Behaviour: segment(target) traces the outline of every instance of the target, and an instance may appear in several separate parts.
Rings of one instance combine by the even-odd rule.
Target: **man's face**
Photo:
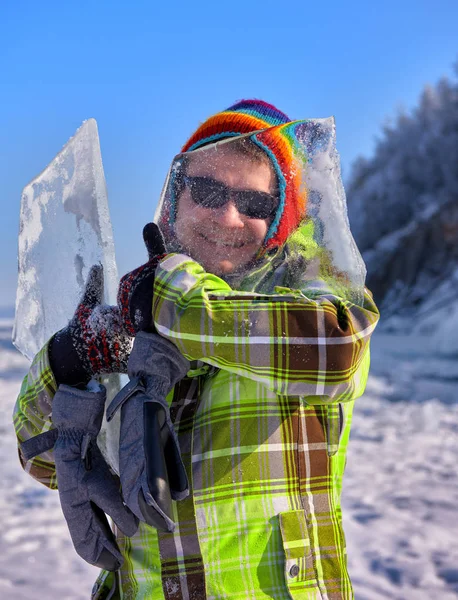
[[[208,208],[196,203],[192,198],[189,186],[185,185],[184,190],[178,200],[175,230],[177,238],[187,253],[204,267],[206,271],[219,275],[228,274],[241,271],[256,255],[265,237],[272,218],[252,218],[239,212],[231,193],[227,202],[218,208]],[[273,194],[276,186],[276,178],[272,167],[266,162],[258,162],[250,157],[232,150],[229,144],[206,149],[193,155],[186,167],[186,178],[199,177],[209,178],[226,186],[235,191],[255,191]]]

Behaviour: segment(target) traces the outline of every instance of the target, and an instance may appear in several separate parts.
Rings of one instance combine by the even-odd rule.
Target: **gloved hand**
[[[125,503],[139,519],[160,530],[173,531],[175,526],[172,516],[172,500],[179,500],[185,498],[189,492],[187,475],[181,458],[178,440],[171,420],[166,397],[175,384],[184,377],[189,369],[189,363],[172,343],[158,335],[139,331],[135,339],[128,365],[128,373],[131,380],[116,396],[107,410],[107,420],[111,419],[117,410],[121,408],[121,419],[119,461],[122,490]]]
[[[54,453],[58,488],[62,510],[68,526],[76,552],[90,564],[112,571],[119,569],[123,559],[107,520],[105,513],[111,516],[121,531],[129,537],[135,534],[138,524],[137,519],[123,503],[117,477],[111,473],[95,441],[101,426],[106,397],[106,389],[102,386],[97,386],[99,391],[80,390],[62,384],[53,398],[52,420],[59,433],[54,448]]]
[[[125,329],[131,336],[135,336],[138,331],[153,331],[152,314],[152,305],[155,270],[159,261],[166,253],[165,244],[161,233],[156,223],[148,223],[143,230],[143,236],[148,254],[148,262],[122,277],[120,281],[118,292],[118,304]]]
[[[49,349],[49,357],[52,370],[57,382],[69,385],[87,384],[93,376],[105,373],[127,373],[127,361],[133,342],[124,330],[118,307],[109,306],[101,304],[103,297],[103,267],[95,264],[90,270],[83,295],[81,301],[68,325],[54,335],[50,342]]]

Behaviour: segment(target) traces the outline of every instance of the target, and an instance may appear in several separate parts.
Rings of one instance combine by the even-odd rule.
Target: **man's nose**
[[[221,207],[213,211],[214,213],[214,219],[221,225],[226,227],[235,228],[244,228],[244,222],[242,216],[239,212],[235,204],[232,199],[229,199],[228,202]]]

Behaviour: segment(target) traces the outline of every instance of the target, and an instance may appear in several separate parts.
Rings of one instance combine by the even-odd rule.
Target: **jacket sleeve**
[[[304,396],[307,404],[323,404],[353,400],[362,394],[365,388],[369,366],[369,340],[380,315],[370,293],[366,289],[362,306],[305,285],[303,291],[277,288],[278,292],[268,295],[233,290],[220,278],[204,271],[200,265],[185,255],[173,254],[162,260],[156,271],[153,301],[153,318],[157,331],[175,344],[188,360],[198,360],[260,382],[279,395]]]
[[[48,487],[55,489],[57,488],[53,455],[52,450],[41,454],[27,462],[21,452],[20,444],[25,441],[47,431],[52,427],[51,414],[53,397],[57,389],[57,385],[51,369],[48,354],[48,342],[44,347],[37,353],[28,372],[23,381],[20,392],[15,405],[13,416],[15,429],[19,445],[19,458],[24,469],[33,477]]]

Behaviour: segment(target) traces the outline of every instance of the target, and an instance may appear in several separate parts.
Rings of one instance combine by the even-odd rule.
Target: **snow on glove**
[[[170,415],[166,397],[176,383],[184,377],[189,369],[189,363],[172,343],[158,335],[140,331],[136,336],[128,365],[128,373],[131,380],[116,396],[107,410],[107,420],[111,419],[117,410],[121,408],[120,446],[119,451],[120,474],[123,496],[127,505],[139,519],[160,530],[173,531],[175,527],[172,512],[172,500],[181,500],[189,494],[188,479],[181,458],[178,440]]]
[[[96,443],[96,438],[100,430],[106,398],[106,389],[102,386],[98,386],[100,391],[79,390],[62,384],[54,396],[52,418],[59,433],[54,448],[54,452],[58,489],[63,513],[67,523],[76,552],[90,564],[112,571],[119,569],[124,561],[114,537],[105,514],[109,515],[125,535],[132,536],[137,531],[138,521],[123,503],[119,487],[119,479],[111,473]]]
[[[131,336],[135,336],[138,331],[153,331],[152,311],[153,287],[156,267],[159,261],[166,253],[165,244],[161,233],[156,223],[148,223],[143,230],[143,236],[149,259],[147,263],[128,273],[121,278],[118,293],[118,304],[125,329]]]
[[[74,315],[67,326],[55,334],[51,340],[49,348],[49,356],[52,371],[58,383],[64,383],[69,385],[86,384],[94,376],[106,373],[126,373],[128,357],[132,346],[132,340],[125,332],[118,307],[109,306],[101,304],[103,297],[103,267],[95,264],[90,270],[83,295]]]

